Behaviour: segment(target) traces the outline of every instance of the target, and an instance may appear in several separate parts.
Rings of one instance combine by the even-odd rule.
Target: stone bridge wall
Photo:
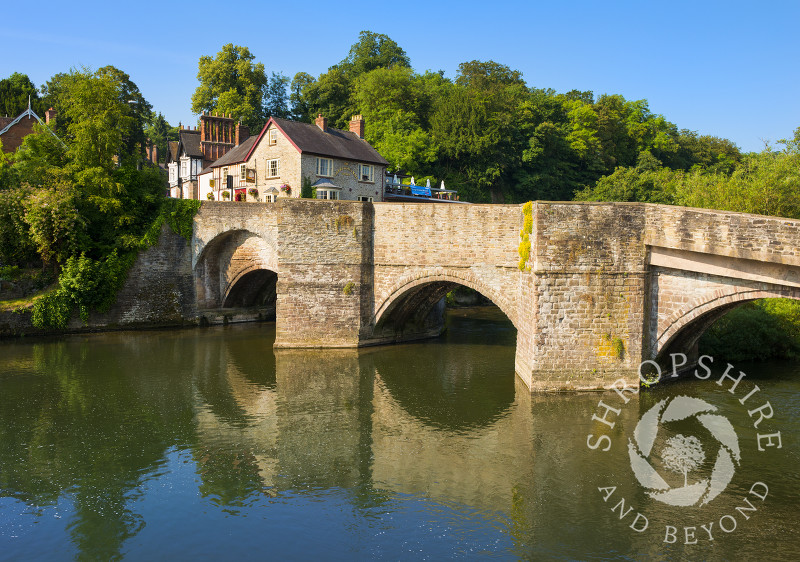
[[[635,381],[638,364],[677,346],[692,347],[697,340],[685,337],[687,326],[696,326],[696,333],[737,303],[766,296],[800,297],[800,230],[796,221],[733,213],[634,203],[533,203],[530,269],[520,272],[517,263],[523,212],[519,205],[436,205],[282,200],[277,205],[204,203],[197,217],[193,250],[198,305],[220,307],[231,286],[253,269],[270,269],[278,274],[276,347],[352,347],[390,341],[381,330],[385,321],[416,307],[429,307],[456,283],[471,287],[498,304],[518,330],[516,371],[530,388],[543,390],[599,388],[620,377]]]

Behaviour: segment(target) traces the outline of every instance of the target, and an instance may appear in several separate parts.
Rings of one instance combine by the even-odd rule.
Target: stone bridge
[[[633,203],[576,203],[534,202],[530,214],[530,255],[521,271],[519,249],[526,216],[521,205],[461,205],[300,200],[286,199],[274,204],[204,202],[196,218],[191,253],[197,312],[276,302],[276,347],[356,347],[417,339],[441,333],[441,298],[458,284],[470,287],[492,300],[517,328],[516,372],[531,390],[597,389],[621,378],[636,382],[638,366],[643,359],[665,360],[678,351],[696,359],[697,342],[703,331],[728,310],[746,301],[769,297],[800,298],[800,221],[718,211]]]

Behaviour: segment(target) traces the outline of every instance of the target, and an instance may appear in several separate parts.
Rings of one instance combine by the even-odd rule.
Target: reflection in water
[[[664,545],[657,532],[638,534],[628,529],[603,501],[597,487],[614,485],[616,494],[648,513],[654,528],[704,515],[665,509],[644,495],[632,477],[626,453],[626,437],[642,413],[664,397],[687,391],[719,401],[726,390],[696,382],[659,388],[631,401],[609,432],[617,448],[607,453],[589,451],[585,443],[600,396],[596,394],[530,395],[513,374],[515,331],[498,310],[489,308],[451,312],[446,336],[430,342],[359,350],[272,350],[275,325],[265,324],[182,331],[107,334],[0,343],[0,557],[169,558],[262,558],[266,548],[273,557],[431,557],[614,558],[630,552],[634,557],[724,558],[759,554],[759,540],[768,540],[777,559],[794,551],[798,484],[796,447],[769,464],[744,463],[731,487],[744,494],[753,479],[768,479],[776,498],[744,531],[698,547]],[[796,429],[800,373],[774,374],[759,379],[759,384],[769,395],[789,442]],[[743,449],[753,450],[752,423],[734,404],[721,407],[743,438]],[[722,510],[735,511],[736,494],[719,503]]]

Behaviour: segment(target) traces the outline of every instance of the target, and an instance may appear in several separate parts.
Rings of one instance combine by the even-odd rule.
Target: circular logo
[[[635,429],[633,441],[629,439],[628,449],[632,469],[638,481],[646,488],[650,497],[672,506],[690,506],[707,504],[721,493],[731,481],[735,471],[734,460],[738,466],[740,459],[738,438],[732,425],[723,415],[710,413],[717,411],[716,407],[700,399],[684,396],[678,396],[669,400],[665,399],[655,405],[641,417]],[[714,438],[718,447],[711,476],[689,484],[689,474],[704,463],[706,455],[701,442],[697,437],[678,434],[662,441],[659,456],[664,467],[683,476],[683,487],[670,486],[654,467],[650,461],[659,431],[665,424],[695,418]]]

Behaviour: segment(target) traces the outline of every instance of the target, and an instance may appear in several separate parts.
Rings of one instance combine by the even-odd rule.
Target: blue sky
[[[471,2],[313,2],[152,2],[148,0],[134,3],[40,1],[26,7],[21,1],[5,7],[6,22],[0,30],[5,53],[0,62],[0,79],[16,71],[27,73],[38,87],[55,73],[83,65],[95,69],[110,63],[128,73],[151,104],[173,124],[197,122],[190,109],[190,97],[197,85],[197,61],[201,55],[214,55],[225,42],[248,46],[267,69],[291,76],[302,70],[316,76],[345,57],[362,29],[386,34],[406,50],[416,71],[441,70],[453,78],[461,61],[494,60],[521,71],[529,85],[563,92],[574,89],[620,94],[629,99],[647,99],[652,110],[680,127],[730,139],[746,152],[763,148],[762,139],[772,141],[792,135],[800,120],[800,63],[797,33],[800,22],[800,0],[757,1],[589,2]]]

